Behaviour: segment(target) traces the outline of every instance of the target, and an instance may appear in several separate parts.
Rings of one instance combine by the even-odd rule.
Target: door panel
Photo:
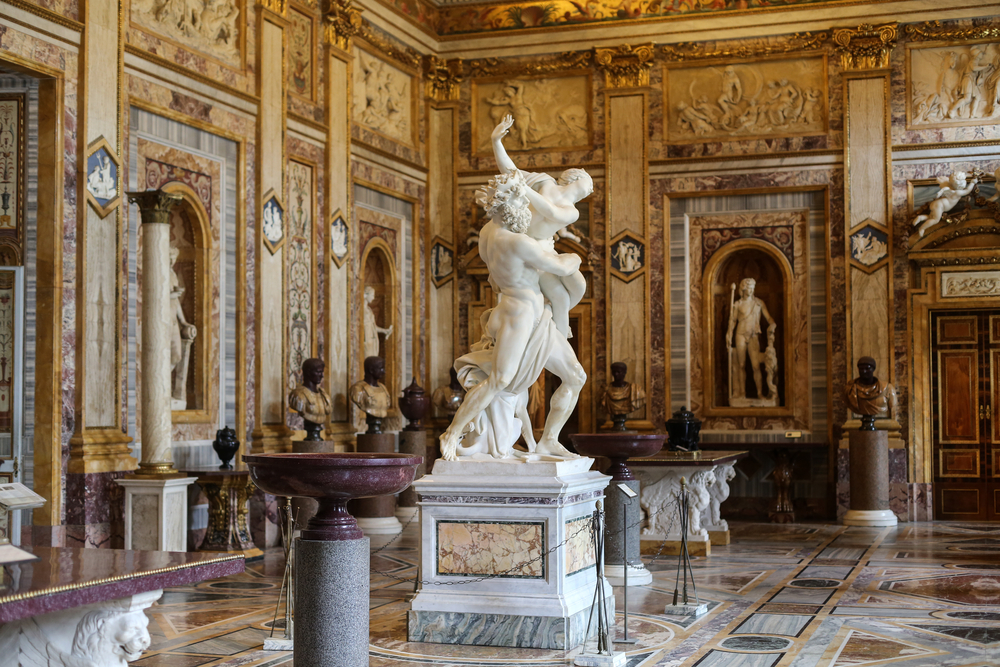
[[[959,349],[938,352],[939,380],[939,404],[940,442],[949,444],[958,443],[979,443],[979,421],[977,411],[978,401],[978,350]]]

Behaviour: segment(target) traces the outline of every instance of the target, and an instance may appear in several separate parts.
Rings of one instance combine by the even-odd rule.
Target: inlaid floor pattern
[[[672,556],[646,564],[654,573],[652,585],[629,589],[629,634],[639,642],[616,647],[627,652],[629,667],[844,667],[886,665],[894,667],[1000,667],[1000,524],[942,523],[905,524],[889,529],[813,524],[733,524],[731,546],[713,548],[711,557],[693,560],[700,595],[711,611],[698,619],[669,617],[662,612],[672,597],[676,562]],[[274,549],[239,576],[166,590],[160,602],[149,610],[152,646],[136,667],[292,666],[291,653],[261,650],[271,627],[283,569],[280,549]],[[407,643],[406,612],[413,585],[374,573],[371,582],[371,666],[376,667],[544,666],[572,664],[574,652]],[[415,525],[372,560],[373,569],[400,577],[415,576],[418,534]],[[617,588],[618,634],[622,633],[622,593]],[[385,545],[386,538],[375,538],[371,548]],[[281,611],[274,635],[281,636]]]

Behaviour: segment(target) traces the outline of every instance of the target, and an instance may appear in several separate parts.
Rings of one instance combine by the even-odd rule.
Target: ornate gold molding
[[[923,23],[906,25],[904,29],[907,36],[916,41],[963,40],[989,39],[1000,37],[1000,24],[994,23],[979,26],[963,27],[959,26],[949,27],[942,26],[939,21],[932,21]]]
[[[607,88],[619,88],[645,86],[649,85],[649,72],[653,64],[655,49],[653,43],[634,46],[626,44],[611,48],[604,48],[594,47],[594,63],[605,71],[606,84]]]
[[[361,34],[363,27],[360,9],[352,7],[352,0],[331,0],[323,21],[325,38],[327,43],[343,51],[349,51],[351,46],[351,39]]]
[[[461,60],[455,59],[446,61],[433,55],[428,55],[423,60],[423,69],[425,80],[425,93],[427,98],[440,102],[451,101],[458,101],[460,93],[460,85],[463,80],[464,68]]]
[[[877,26],[870,24],[861,24],[857,29],[845,28],[834,29],[832,38],[841,56],[842,67],[846,70],[858,70],[879,69],[889,67],[890,54],[896,44],[897,34],[897,24],[894,22]]]
[[[169,216],[174,205],[183,199],[180,194],[166,192],[161,189],[132,192],[126,192],[129,202],[135,204],[139,207],[142,224],[169,224]]]
[[[666,60],[676,62],[690,60],[724,58],[743,59],[802,51],[822,49],[830,35],[826,32],[806,32],[793,34],[777,40],[759,39],[734,43],[730,46],[708,50],[704,43],[686,42],[662,46],[661,53]]]
[[[541,74],[590,67],[593,55],[591,51],[580,52],[563,52],[554,60],[524,62],[520,61],[512,62],[496,58],[488,58],[465,61],[470,76],[516,76]]]
[[[287,16],[287,0],[257,0],[257,5],[263,8],[273,12],[283,17]]]

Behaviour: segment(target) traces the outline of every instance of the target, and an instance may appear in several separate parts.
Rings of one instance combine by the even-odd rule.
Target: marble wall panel
[[[571,575],[588,570],[596,564],[595,553],[592,532],[586,528],[591,521],[591,516],[585,516],[566,521],[564,539],[567,543],[565,547],[566,555],[566,575]]]
[[[528,578],[541,579],[545,577],[545,558],[539,558],[546,550],[543,522],[481,522],[437,521],[437,533],[436,574],[441,575],[468,576],[479,576],[503,573],[502,578]],[[506,572],[520,565],[514,572]]]
[[[288,238],[285,247],[288,256],[286,262],[286,331],[287,376],[286,387],[290,390],[302,382],[301,364],[313,355],[313,280],[314,276],[312,239],[315,214],[315,175],[312,166],[291,159],[287,166],[288,218]]]
[[[851,119],[849,126],[850,163],[849,180],[849,226],[854,227],[869,218],[881,224],[886,224],[886,200],[889,185],[886,181],[885,158],[887,136],[884,123],[880,122],[885,113],[886,93],[884,79],[877,78],[854,79],[849,81],[850,92],[848,113]]]
[[[851,268],[852,346],[852,359],[856,360],[863,356],[870,356],[876,360],[876,368],[886,368],[890,355],[890,332],[887,324],[890,320],[888,310],[889,297],[888,288],[889,273],[887,267],[883,267],[870,274],[855,268]]]

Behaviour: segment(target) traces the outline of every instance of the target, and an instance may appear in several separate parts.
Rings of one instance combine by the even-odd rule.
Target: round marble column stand
[[[897,525],[897,518],[889,508],[888,435],[886,430],[875,430],[873,417],[864,416],[860,430],[849,432],[850,509],[845,515],[842,521],[843,525],[884,527]]]
[[[640,528],[641,510],[639,501],[628,502],[627,496],[616,486],[623,484],[639,495],[640,483],[633,475],[627,464],[628,459],[651,456],[662,450],[665,435],[610,432],[595,434],[578,434],[570,436],[576,451],[585,456],[605,456],[613,462],[607,472],[612,478],[606,500],[606,514],[607,536],[604,545],[605,574],[611,586],[626,586],[625,568],[628,562],[627,586],[647,585],[652,582],[652,576],[642,563],[640,555]],[[627,524],[630,528],[627,532],[622,529]]]
[[[401,412],[407,419],[409,423],[400,433],[399,452],[417,456],[426,457],[427,437],[422,421],[430,406],[430,397],[417,383],[415,376],[410,385],[403,390],[403,394],[398,403]],[[414,487],[410,486],[399,494],[395,514],[400,521],[411,522],[418,513],[418,495]],[[426,462],[418,467],[415,479],[419,479],[426,474]]]
[[[280,496],[316,498],[319,508],[295,542],[295,630],[293,662],[298,667],[369,667],[369,542],[347,510],[347,500],[354,498],[395,494],[409,485],[422,458],[398,454],[334,453],[244,455],[254,483],[265,492]]]

